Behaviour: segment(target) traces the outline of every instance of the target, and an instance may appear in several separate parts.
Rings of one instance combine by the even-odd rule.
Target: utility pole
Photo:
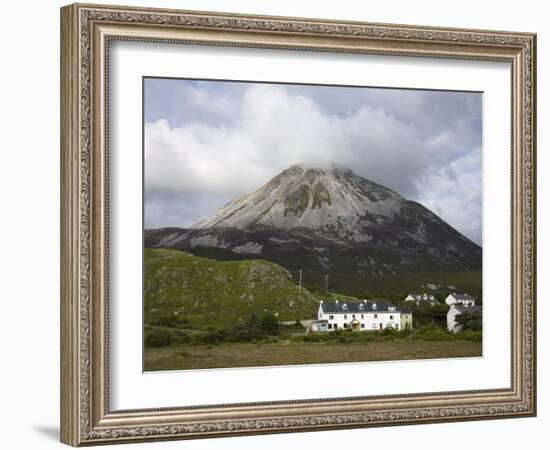
[[[299,294],[301,298],[302,286],[302,271],[300,268],[299,273]]]
[[[326,275],[325,276],[325,292],[328,296],[328,277],[330,276]]]

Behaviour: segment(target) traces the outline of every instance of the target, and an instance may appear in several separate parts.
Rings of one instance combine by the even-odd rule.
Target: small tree
[[[253,334],[255,334],[259,333],[260,329],[260,320],[258,316],[255,312],[252,312],[247,319],[245,323],[245,327]]]
[[[455,317],[455,320],[458,325],[462,325],[462,329],[464,330],[481,331],[482,327],[482,317],[480,312],[465,312],[460,314]]]
[[[260,328],[263,334],[272,335],[277,335],[279,332],[279,322],[276,316],[272,313],[267,313],[262,316],[260,323]]]

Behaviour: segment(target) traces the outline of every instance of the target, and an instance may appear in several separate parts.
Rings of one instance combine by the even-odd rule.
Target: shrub
[[[431,329],[417,334],[417,338],[426,341],[446,341],[453,340],[453,336],[446,332],[442,330],[438,329]]]
[[[210,331],[200,335],[197,335],[195,339],[198,342],[211,345],[216,345],[226,340],[227,336],[227,332],[222,329]]]
[[[158,330],[154,329],[147,334],[145,338],[144,345],[147,347],[163,347],[171,345],[172,341],[172,335],[168,331],[164,330]]]
[[[464,330],[481,331],[482,327],[482,318],[480,312],[465,312],[454,317],[457,324],[462,326]]]
[[[260,320],[259,327],[262,333],[268,335],[277,335],[279,332],[279,322],[276,316],[272,313],[267,313],[262,316]]]
[[[182,328],[187,326],[189,322],[188,319],[182,316],[178,316],[170,315],[172,316],[167,316],[159,318],[156,322],[156,325],[164,327],[175,328]]]
[[[250,331],[244,328],[242,329],[236,329],[232,330],[228,337],[228,340],[234,342],[248,342],[252,340],[253,336],[250,332]]]
[[[186,333],[176,333],[172,335],[171,336],[171,342],[176,344],[189,343],[192,341],[191,336]]]
[[[300,339],[304,342],[320,342],[323,338],[322,334],[318,333],[309,333],[309,334],[302,336],[302,339]]]
[[[380,335],[383,336],[394,336],[398,334],[398,331],[392,328],[384,328],[384,329],[380,331]]]
[[[456,334],[455,337],[457,339],[466,340],[472,342],[481,342],[482,340],[482,332],[480,331],[466,330]]]

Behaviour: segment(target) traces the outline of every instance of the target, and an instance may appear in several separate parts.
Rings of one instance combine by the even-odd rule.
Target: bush
[[[480,312],[466,312],[459,314],[454,318],[457,324],[462,326],[464,330],[481,331],[482,327],[482,318]]]
[[[181,328],[186,327],[189,323],[188,319],[182,316],[171,315],[171,316],[162,317],[157,320],[155,324],[159,326],[173,328]]]
[[[378,333],[382,336],[396,336],[399,332],[396,330],[392,328],[385,328]]]
[[[265,313],[260,320],[259,326],[262,334],[269,335],[277,335],[279,332],[279,322],[276,316],[272,313]]]
[[[229,328],[217,328],[210,326],[205,333],[199,334],[195,337],[195,342],[204,344],[215,345],[225,342],[268,342],[269,339],[274,340],[279,336],[279,323],[277,317],[271,313],[265,313],[262,317],[258,317],[254,312],[244,322]]]
[[[482,332],[480,331],[466,330],[456,334],[455,337],[457,339],[466,340],[472,342],[481,342],[482,340]]]
[[[158,330],[154,329],[156,330],[152,330],[146,335],[144,343],[145,347],[163,347],[171,345],[172,341],[172,334],[165,330]]]
[[[247,342],[251,341],[254,337],[250,332],[250,331],[244,328],[242,329],[235,329],[230,332],[227,339],[232,342]]]
[[[195,342],[212,345],[216,345],[226,340],[228,335],[226,330],[220,329],[219,330],[209,331],[205,333],[195,336]]]
[[[186,333],[173,333],[175,334],[171,335],[171,339],[172,343],[181,344],[186,343],[190,343],[192,340],[191,336]]]
[[[423,302],[419,305],[409,305],[412,311],[415,324],[418,326],[427,326],[432,325],[442,327],[446,327],[446,316],[450,305],[442,304],[432,306],[429,304]]]
[[[321,342],[322,339],[323,341],[323,335],[320,333],[311,333],[301,336],[296,336],[303,342]]]
[[[416,335],[417,338],[426,341],[448,341],[453,340],[453,336],[446,332],[442,330],[438,329],[430,329]]]

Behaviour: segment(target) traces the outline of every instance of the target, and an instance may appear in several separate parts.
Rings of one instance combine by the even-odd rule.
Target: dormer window
[[[377,309],[377,307],[376,303],[373,303],[372,305],[372,309],[375,310]]]
[[[364,309],[364,305],[362,303],[359,305],[359,309],[363,310]]]
[[[343,309],[346,310],[347,310],[347,304],[344,303],[343,305]]]

